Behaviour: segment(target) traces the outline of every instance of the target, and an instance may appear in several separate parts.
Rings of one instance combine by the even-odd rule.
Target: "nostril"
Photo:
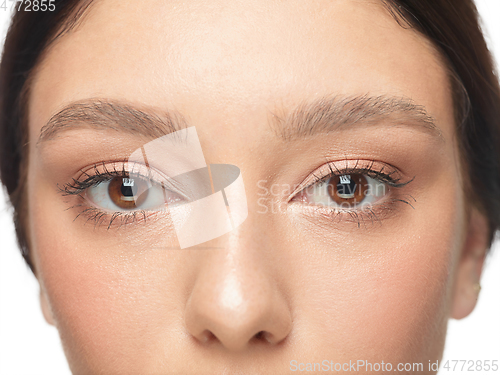
[[[254,340],[262,342],[273,343],[274,343],[273,336],[270,332],[264,331],[259,331],[258,333],[254,335]]]
[[[264,331],[259,331],[255,336],[256,339],[261,340],[264,338]]]
[[[214,340],[215,339],[217,339],[215,335],[209,330],[205,330],[200,336],[199,338],[200,342],[205,343],[207,343]]]

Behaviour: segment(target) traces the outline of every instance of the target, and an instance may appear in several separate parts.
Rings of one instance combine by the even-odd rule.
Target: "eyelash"
[[[334,176],[353,174],[362,174],[372,178],[380,182],[385,183],[394,188],[402,187],[412,182],[414,178],[410,180],[403,182],[401,177],[397,178],[390,177],[394,174],[399,172],[395,169],[390,173],[385,173],[382,171],[386,168],[386,164],[382,166],[382,169],[378,170],[374,168],[375,160],[371,160],[369,165],[365,167],[357,167],[362,160],[356,160],[355,166],[351,168],[346,167],[340,171],[333,161],[327,163],[330,173],[322,176],[314,176],[315,180],[311,183],[307,184],[303,189],[305,189],[317,183],[322,182]],[[335,170],[331,167],[335,167]]]
[[[118,211],[111,213],[103,211],[96,207],[89,207],[86,199],[83,195],[87,189],[94,187],[101,183],[110,181],[114,178],[118,177],[127,178],[140,178],[149,180],[153,180],[149,167],[147,175],[133,172],[134,168],[129,171],[125,169],[126,161],[112,162],[113,169],[109,170],[105,162],[92,165],[93,172],[95,173],[91,175],[85,171],[81,170],[81,174],[87,176],[83,181],[73,178],[71,182],[67,183],[62,186],[57,185],[60,193],[64,196],[76,196],[81,199],[81,203],[71,206],[67,210],[73,209],[79,207],[86,207],[75,217],[74,221],[82,215],[88,218],[86,222],[94,221],[94,228],[107,223],[108,230],[116,219],[120,220],[120,227],[125,224],[130,224],[141,219],[145,221],[148,216],[146,210],[126,211]],[[119,169],[116,168],[116,163],[121,163],[123,168]],[[98,170],[101,166],[103,171]],[[132,163],[133,167],[136,164]]]
[[[346,165],[343,169],[339,169],[334,161],[328,161],[326,165],[330,173],[318,176],[313,174],[314,180],[299,189],[298,195],[315,185],[327,181],[333,177],[352,174],[359,174],[370,177],[377,181],[388,185],[389,188],[398,189],[405,187],[413,181],[415,177],[404,181],[402,177],[395,178],[391,176],[399,173],[397,169],[391,166],[393,169],[389,174],[383,171],[388,167],[384,163],[380,169],[374,168],[375,160],[371,160],[369,165],[362,167],[358,167],[361,160],[357,159],[353,167],[347,167],[347,160],[345,160]],[[338,217],[340,222],[345,219],[347,214],[360,228],[362,222],[366,228],[365,218],[373,223],[376,221],[381,222],[377,214],[385,213],[393,209],[394,204],[398,203],[404,203],[414,209],[412,203],[416,203],[416,199],[410,194],[398,194],[398,197],[389,198],[387,202],[375,204],[376,210],[370,207],[367,211],[356,209],[339,209],[334,207],[322,206],[315,207],[315,214],[326,217],[333,221]],[[293,194],[292,199],[297,195]]]
[[[81,203],[71,206],[67,210],[79,207],[86,207],[75,217],[74,221],[82,215],[88,218],[86,222],[94,221],[94,228],[107,223],[107,230],[118,219],[120,223],[119,227],[125,224],[131,224],[139,220],[145,220],[149,215],[146,210],[126,211],[118,211],[111,213],[106,212],[96,207],[90,207],[86,199],[83,195],[86,190],[103,182],[107,182],[116,177],[129,178],[139,178],[153,180],[149,167],[147,175],[133,172],[134,168],[129,171],[125,169],[125,161],[112,162],[112,170],[108,169],[105,162],[99,163],[92,166],[94,174],[81,170],[81,174],[86,176],[85,180],[74,179],[61,187],[57,185],[60,193],[64,196],[77,196],[81,199]],[[354,174],[359,174],[370,177],[379,182],[386,184],[391,188],[398,189],[410,184],[414,179],[403,181],[401,177],[391,177],[399,172],[394,168],[391,173],[384,172],[386,165],[378,169],[374,167],[375,161],[373,160],[366,167],[357,167],[362,160],[356,160],[356,164],[350,168],[346,167],[340,170],[333,161],[327,162],[329,173],[317,176],[313,174],[313,180],[305,186],[301,187],[298,193],[293,195],[292,199],[297,195],[316,184],[322,183],[335,176]],[[317,206],[315,213],[326,216],[332,220],[339,216],[340,221],[346,219],[346,215],[357,223],[358,227],[365,223],[365,218],[373,223],[374,219],[380,222],[377,213],[385,212],[392,209],[394,204],[398,202],[404,203],[414,208],[411,202],[416,203],[415,197],[408,194],[406,199],[402,196],[390,198],[388,202],[375,204],[377,208],[377,212],[370,207],[368,211],[357,209],[338,209],[334,207]],[[117,163],[121,163],[122,169],[116,169]],[[99,168],[103,169],[102,173]]]

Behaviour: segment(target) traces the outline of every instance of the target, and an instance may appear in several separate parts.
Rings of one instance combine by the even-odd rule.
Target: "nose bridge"
[[[229,350],[236,351],[241,350],[250,345],[261,343],[272,345],[281,342],[288,334],[291,328],[291,316],[287,302],[272,274],[272,267],[266,258],[262,239],[256,240],[255,236],[244,228],[253,228],[252,225],[245,225],[214,241],[218,243],[218,249],[210,250],[210,254],[206,254],[205,260],[199,271],[187,301],[185,319],[187,329],[199,342],[208,345],[217,342]]]

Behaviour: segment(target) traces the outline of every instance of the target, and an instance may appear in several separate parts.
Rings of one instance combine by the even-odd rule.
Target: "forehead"
[[[441,125],[451,124],[451,103],[446,74],[438,55],[428,41],[412,30],[401,28],[379,1],[332,0],[290,1],[176,1],[150,0],[143,2],[101,0],[93,4],[80,27],[59,40],[52,46],[33,83],[30,107],[30,122],[36,135],[47,120],[67,103],[93,97],[122,99],[163,108],[174,107],[192,118],[220,123],[225,118],[241,117],[242,113],[260,114],[259,109],[278,103],[285,105],[299,102],[303,99],[335,94],[388,94],[408,97],[425,106]]]

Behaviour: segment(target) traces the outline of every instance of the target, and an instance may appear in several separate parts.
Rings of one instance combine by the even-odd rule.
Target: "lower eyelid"
[[[324,206],[312,206],[294,207],[298,211],[308,219],[316,224],[318,221],[327,221],[327,223],[336,224],[341,224],[345,223],[350,224],[355,224],[359,227],[367,227],[367,225],[382,224],[382,221],[388,219],[398,212],[399,207],[404,208],[407,204],[411,204],[412,200],[408,200],[396,198],[389,198],[380,203],[375,204],[369,209],[362,210],[358,209],[347,210],[347,209],[340,210],[335,208]]]
[[[147,211],[143,210],[129,211],[105,212],[94,206],[90,205],[86,202],[72,206],[68,208],[79,211],[73,220],[73,221],[82,220],[84,226],[88,224],[93,224],[93,229],[100,227],[105,227],[108,229],[115,228],[119,228],[123,226],[145,222],[161,213],[158,211]]]
[[[320,205],[305,204],[300,202],[289,202],[294,204],[289,205],[296,214],[304,215],[308,220],[317,224],[322,221],[327,221],[327,223],[340,223],[357,224],[358,227],[376,224],[377,223],[382,224],[383,220],[389,219],[397,214],[407,208],[415,209],[414,204],[416,200],[412,195],[404,192],[397,188],[389,187],[388,193],[379,200],[363,210],[359,207],[348,209],[343,209],[339,207]]]

